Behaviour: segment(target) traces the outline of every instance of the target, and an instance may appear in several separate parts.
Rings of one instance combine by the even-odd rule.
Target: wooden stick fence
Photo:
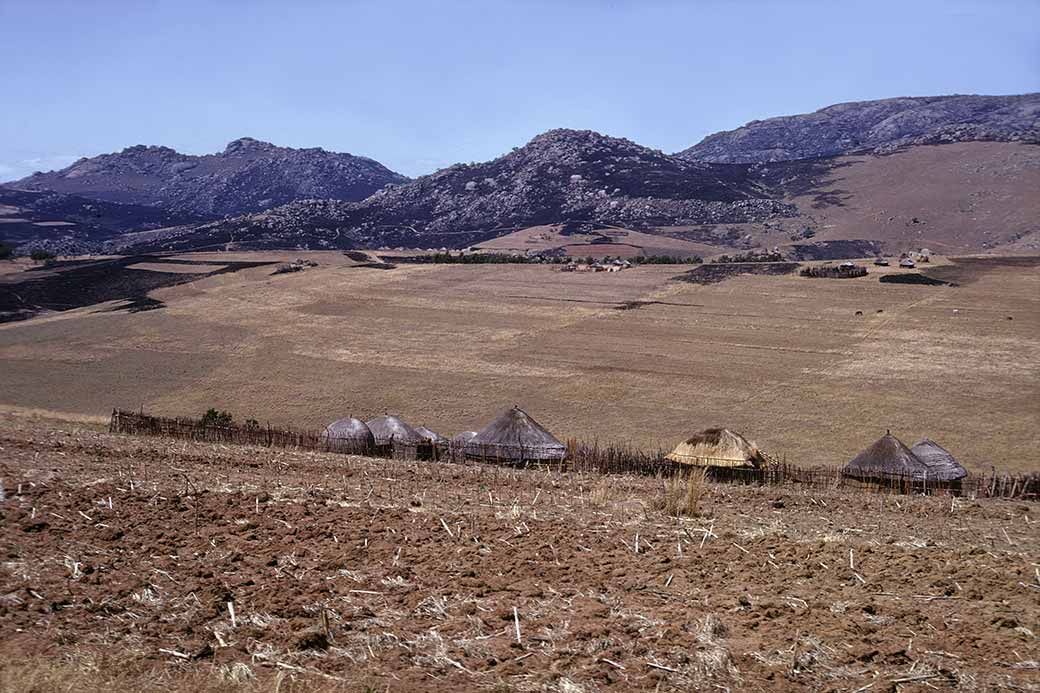
[[[139,412],[113,410],[109,428],[112,433],[170,437],[199,441],[364,455],[394,459],[449,460],[454,462],[493,461],[497,458],[491,454],[481,455],[457,444],[420,446],[395,444],[372,447],[326,440],[320,432],[265,426],[203,424],[197,419],[156,417]],[[802,467],[784,462],[773,462],[757,469],[711,466],[712,459],[704,458],[710,480],[715,482],[764,486],[794,484],[810,487],[859,489],[873,492],[943,494],[1040,501],[1040,473],[1014,474],[970,474],[963,479],[951,482],[891,475],[860,479],[847,478],[836,467]],[[667,477],[684,476],[702,468],[666,460],[663,451],[649,452],[624,444],[586,443],[570,440],[563,460],[532,460],[523,464],[569,472]]]

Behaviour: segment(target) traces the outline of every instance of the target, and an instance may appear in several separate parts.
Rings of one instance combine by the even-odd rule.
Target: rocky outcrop
[[[780,117],[751,122],[737,129],[710,135],[696,145],[678,153],[678,157],[691,161],[726,163],[770,162],[831,156],[860,151],[888,152],[906,145],[975,141],[1013,141],[1040,142],[1040,93],[1013,96],[982,96],[966,95],[900,98],[839,104],[808,114]]]
[[[329,152],[319,148],[303,149],[284,148],[250,138],[243,138],[229,143],[223,152],[200,156],[182,154],[168,147],[136,145],[115,153],[81,159],[64,169],[47,173],[37,173],[7,186],[27,190],[49,190],[107,201],[151,206],[209,218],[255,212],[301,199],[320,198],[354,201],[361,200],[389,183],[401,183],[408,179],[369,159],[349,154]]]
[[[152,241],[150,248],[180,249],[195,243],[237,242],[260,247],[280,242],[291,247],[377,247],[381,246],[458,247],[534,224],[583,221],[650,229],[657,226],[710,223],[737,223],[793,215],[795,208],[770,199],[745,166],[718,165],[688,161],[620,139],[592,132],[560,129],[540,134],[526,145],[487,163],[456,165],[400,185],[392,185],[355,204],[318,200],[298,201],[265,212],[205,225],[193,233]]]

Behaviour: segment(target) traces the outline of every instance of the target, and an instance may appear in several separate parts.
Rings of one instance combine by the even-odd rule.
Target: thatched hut
[[[414,429],[417,433],[427,440],[436,445],[447,445],[448,439],[423,426],[419,426]]]
[[[469,443],[472,439],[478,435],[478,431],[464,431],[457,434],[450,439],[450,444],[454,446],[464,446]]]
[[[756,445],[740,434],[725,428],[711,428],[700,432],[680,443],[667,455],[666,459],[682,464],[710,467],[737,468],[753,469],[764,467],[767,461]]]
[[[929,477],[928,467],[904,444],[889,432],[863,451],[844,467],[842,475],[861,480],[884,479],[903,480],[923,480]]]
[[[466,444],[465,451],[467,457],[500,462],[546,461],[562,460],[566,454],[566,446],[519,408],[514,406],[485,427]]]
[[[450,439],[448,443],[448,453],[452,461],[460,462],[465,459],[465,455],[466,447],[471,440],[479,434],[475,431],[464,431],[457,434]]]
[[[366,422],[374,437],[377,445],[386,445],[393,441],[411,444],[419,444],[425,440],[418,432],[398,417],[390,415],[386,415],[377,417]]]
[[[370,428],[362,421],[353,417],[349,417],[332,422],[322,431],[321,438],[323,444],[329,451],[353,454],[365,454],[371,452],[375,445],[375,438]]]
[[[910,449],[917,458],[926,465],[929,479],[941,482],[953,482],[961,480],[967,475],[967,471],[959,464],[949,451],[928,438],[924,438]]]
[[[374,435],[376,446],[383,452],[387,454],[392,453],[394,457],[411,458],[420,456],[430,447],[428,441],[410,426],[398,417],[389,415],[384,415],[366,422]]]
[[[439,460],[447,452],[449,443],[448,439],[433,431],[423,426],[415,427],[415,431],[421,435],[427,443],[424,455],[429,457],[429,459]]]

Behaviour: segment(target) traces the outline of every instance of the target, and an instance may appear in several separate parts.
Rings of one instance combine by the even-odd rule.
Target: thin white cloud
[[[80,158],[76,155],[60,154],[53,154],[12,161],[0,162],[0,181],[8,181],[20,179],[38,171],[50,171],[64,168]]]

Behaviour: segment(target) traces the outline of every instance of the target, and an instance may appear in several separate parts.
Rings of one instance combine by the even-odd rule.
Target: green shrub
[[[219,411],[215,408],[211,408],[200,418],[200,423],[205,426],[213,426],[226,427],[231,425],[233,420],[232,413],[225,411]]]

